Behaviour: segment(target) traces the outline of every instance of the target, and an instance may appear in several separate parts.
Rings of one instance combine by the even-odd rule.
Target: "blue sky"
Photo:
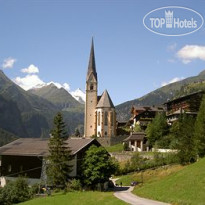
[[[148,31],[143,24],[143,17],[152,10],[160,7],[169,6],[181,6],[191,8],[198,12],[205,18],[205,1],[156,0],[114,1],[70,1],[52,0],[48,1],[38,0],[6,0],[4,1],[0,0],[0,60],[1,68],[9,78],[21,83],[27,80],[31,83],[39,80],[46,83],[53,81],[61,84],[68,83],[72,92],[78,88],[85,89],[85,82],[90,50],[91,38],[94,35],[95,52],[96,62],[99,84],[99,94],[107,89],[115,105],[140,97],[174,79],[176,80],[195,75],[205,69],[205,26],[191,35],[175,37],[161,36]],[[29,65],[35,72],[29,73]]]

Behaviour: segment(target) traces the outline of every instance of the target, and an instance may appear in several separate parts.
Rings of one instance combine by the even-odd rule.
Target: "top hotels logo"
[[[183,7],[173,6],[170,6],[166,7],[162,7],[151,11],[145,15],[143,19],[143,23],[146,28],[152,32],[160,35],[171,36],[181,36],[190,34],[194,32],[195,32],[201,28],[204,22],[204,20],[202,16],[197,12],[195,10]]]

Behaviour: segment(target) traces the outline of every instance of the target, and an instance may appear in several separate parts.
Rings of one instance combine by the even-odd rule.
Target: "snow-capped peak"
[[[85,100],[86,96],[84,92],[79,88],[74,91],[71,91],[70,94],[78,101],[83,104],[85,103]]]

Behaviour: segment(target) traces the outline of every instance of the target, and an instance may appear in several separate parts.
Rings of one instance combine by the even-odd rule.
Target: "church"
[[[95,61],[94,46],[93,39],[92,41],[90,55],[87,74],[86,81],[86,92],[85,113],[84,130],[84,134],[86,138],[89,138],[93,136],[102,137],[111,137],[116,135],[116,115],[115,108],[107,90],[105,90],[101,96],[98,96],[98,82]]]

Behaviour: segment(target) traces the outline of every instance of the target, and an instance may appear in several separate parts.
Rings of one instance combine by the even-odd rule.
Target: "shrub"
[[[30,194],[33,196],[39,193],[40,189],[40,185],[36,183],[37,184],[32,185],[32,187],[30,189]]]
[[[0,204],[5,205],[9,205],[11,204],[23,202],[30,199],[31,197],[30,191],[28,185],[28,183],[26,179],[19,177],[16,181],[12,182],[9,182],[5,187],[1,189],[0,194]]]
[[[127,142],[124,142],[123,145],[123,150],[125,151],[129,151],[130,150]]]
[[[67,190],[69,191],[76,190],[74,191],[79,191],[83,188],[82,187],[81,183],[79,179],[73,179],[68,183],[67,188]]]

